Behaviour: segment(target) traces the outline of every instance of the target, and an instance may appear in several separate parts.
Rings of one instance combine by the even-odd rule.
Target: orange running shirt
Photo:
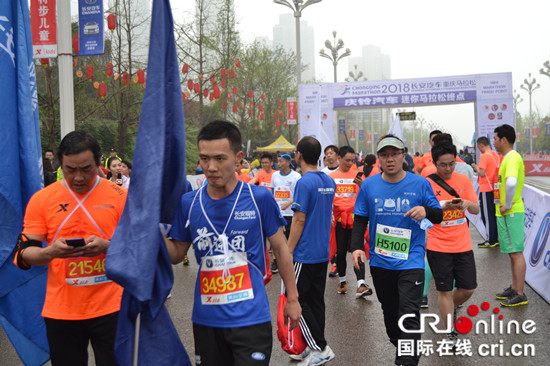
[[[421,159],[418,165],[421,168],[419,169],[424,169],[425,167],[430,165],[434,165],[431,152],[426,152],[426,153],[422,155]]]
[[[484,153],[480,156],[479,169],[485,169],[485,177],[478,176],[479,190],[481,192],[492,192],[494,183],[497,182],[498,176],[498,172],[500,164],[500,158],[498,154],[493,150],[489,150]]]
[[[333,203],[334,211],[340,211],[353,212],[356,198],[360,188],[358,185],[353,182],[354,179],[357,174],[357,171],[352,169],[345,173],[344,173],[338,169],[328,175],[335,180],[336,185],[336,189]]]
[[[426,177],[427,177],[432,174],[437,173],[437,167],[433,164],[431,164],[427,166],[421,171],[421,176]]]
[[[249,174],[241,172],[241,174],[238,174],[237,172],[235,173],[238,179],[239,180],[244,182],[247,183],[252,179]]]
[[[78,204],[65,184],[64,180],[52,184],[34,194],[26,209],[23,233],[33,235],[45,235],[48,247],[53,240],[61,237],[66,239],[79,238],[87,238],[93,235],[109,240],[113,234],[124,208],[127,192],[128,191],[107,180],[99,178],[99,183],[82,204],[102,231],[96,227],[81,207],[75,210]],[[96,257],[56,258],[49,263],[46,296],[42,316],[53,319],[70,320],[90,319],[119,311],[122,293],[122,288],[105,277],[105,253]],[[75,194],[82,201],[86,195]],[[67,222],[61,227],[62,223],[68,218]]]
[[[272,175],[277,170],[272,169],[271,173],[268,173],[264,170],[260,170],[256,175],[257,180],[260,186],[263,186],[267,188],[271,191],[272,191],[271,184]]]
[[[465,211],[455,210],[443,211],[443,220],[441,224],[436,224],[428,230],[427,249],[434,251],[449,253],[457,253],[472,250],[471,239],[465,213]],[[444,181],[454,189],[463,200],[477,202],[478,198],[476,193],[468,176],[459,173],[453,172],[451,179]],[[456,198],[447,192],[438,184],[428,178],[436,197],[439,202]]]

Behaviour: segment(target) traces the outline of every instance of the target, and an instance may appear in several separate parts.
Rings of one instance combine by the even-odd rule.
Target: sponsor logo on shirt
[[[198,250],[203,251],[208,251],[212,248],[213,252],[223,253],[223,244],[213,232],[209,232],[206,226],[201,228],[197,229],[197,236],[193,239],[193,244]],[[229,242],[230,248],[234,251],[245,252],[245,239],[244,235],[235,235]]]
[[[249,210],[245,211],[235,211],[234,218],[236,220],[255,220],[256,218],[256,211],[254,210]]]

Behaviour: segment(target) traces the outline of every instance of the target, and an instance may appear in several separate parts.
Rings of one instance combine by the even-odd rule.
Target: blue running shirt
[[[397,183],[390,183],[385,181],[380,174],[367,178],[362,184],[356,200],[354,214],[369,217],[369,243],[370,265],[393,270],[418,269],[424,269],[425,265],[424,261],[426,233],[412,218],[402,216],[414,206],[427,206],[437,208],[441,207],[435,196],[428,180],[420,176],[407,172],[405,178]],[[383,225],[378,227],[388,232],[393,228],[410,230],[410,247],[407,260],[385,256],[375,253],[375,241],[378,224]]]
[[[334,180],[326,174],[317,170],[316,172],[307,172],[296,184],[292,209],[300,211],[306,214],[306,217],[304,229],[293,253],[293,260],[301,263],[312,264],[324,262],[329,262],[329,246],[331,222],[332,210],[332,206],[336,185]]]
[[[200,266],[195,289],[194,303],[192,321],[200,325],[223,328],[242,327],[264,323],[271,320],[269,305],[263,281],[265,266],[265,252],[266,238],[275,234],[280,227],[287,224],[282,217],[278,206],[270,191],[263,188],[239,182],[231,194],[221,200],[214,200],[209,197],[205,185],[199,190],[187,193],[182,196],[171,232],[171,238],[184,242],[193,242],[196,258]],[[228,263],[232,274],[224,273],[223,241],[220,239],[227,224],[225,231],[231,257]],[[216,233],[210,225],[208,218],[213,225],[220,237]],[[251,191],[258,207],[258,211],[251,196]],[[191,225],[185,228],[189,216]],[[201,207],[201,189],[204,211]],[[234,207],[233,215],[229,218]]]

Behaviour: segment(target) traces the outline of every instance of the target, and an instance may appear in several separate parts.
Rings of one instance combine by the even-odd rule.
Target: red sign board
[[[295,125],[297,121],[297,105],[296,98],[294,97],[288,97],[287,100],[287,122],[289,125],[293,124]]]
[[[526,160],[524,161],[525,169],[525,175],[528,176],[550,176],[550,161],[542,161],[540,160],[536,161],[532,161]]]
[[[31,31],[33,43],[33,58],[53,58],[57,56],[57,44],[56,21],[56,0],[31,0],[30,8],[31,26]]]

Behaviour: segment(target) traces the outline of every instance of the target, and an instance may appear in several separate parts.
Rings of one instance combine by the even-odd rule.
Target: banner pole
[[[58,53],[59,75],[60,111],[60,125],[61,139],[70,132],[75,130],[74,109],[73,62],[72,47],[71,40],[72,38],[70,4],[70,0],[58,0]]]
[[[134,366],[138,366],[139,343],[140,329],[140,323],[141,313],[138,313],[135,324],[134,342],[133,359],[132,365]]]

